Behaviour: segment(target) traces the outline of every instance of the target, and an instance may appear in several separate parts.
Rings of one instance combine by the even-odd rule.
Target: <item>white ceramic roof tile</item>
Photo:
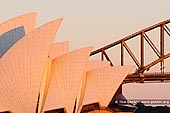
[[[115,66],[111,67],[104,68],[92,70],[88,72],[87,71],[87,76],[89,76],[90,80],[90,81],[96,92],[97,96],[99,100],[100,105],[104,107],[107,107],[111,100],[114,95],[121,84],[125,78],[129,73],[132,69],[134,67],[130,66]]]
[[[13,18],[1,24],[0,25],[0,35],[5,33],[6,32],[7,32],[15,28],[22,26],[24,26],[25,32],[25,34],[29,33],[30,31],[34,30],[36,19],[36,13],[30,13],[28,14],[27,14]]]
[[[89,48],[85,48],[74,51],[64,55],[57,58],[53,61],[53,67],[57,67],[54,70],[54,72],[56,76],[58,85],[61,92],[65,107],[67,112],[69,113],[73,112],[76,96],[78,92],[78,88],[86,66],[89,55],[92,49],[92,47],[87,47]]]
[[[45,66],[42,78],[41,83],[40,89],[39,104],[38,109],[38,113],[41,113],[45,102],[48,90],[50,82],[51,76],[51,69],[52,61],[49,57],[46,62],[46,66]]]
[[[64,54],[69,52],[69,42],[67,41],[65,42],[58,42],[53,44],[50,50],[49,55],[51,59],[53,59]]]
[[[85,75],[82,79],[81,81],[82,81],[80,86],[79,87],[79,92],[77,96],[76,111],[76,113],[81,111],[83,105],[82,105],[85,92],[86,86],[86,73]],[[89,60],[86,67],[86,71],[87,71],[103,67],[109,67],[110,65],[110,63],[106,61],[94,60]],[[88,92],[88,94],[92,93],[95,93],[93,92]],[[93,100],[91,100],[92,102],[93,104]],[[91,94],[92,95],[94,94]],[[94,99],[95,101],[95,98]]]
[[[84,97],[86,85],[86,72],[85,72],[82,77],[81,80],[78,91],[77,96],[76,104],[76,108],[75,113],[76,113],[80,110],[78,109],[81,109],[82,105],[82,102]]]
[[[54,73],[54,72],[53,68],[54,69],[56,68],[52,66],[53,67],[52,70],[51,77],[48,91],[46,99],[44,106],[43,111],[47,111],[61,108],[64,108],[64,105],[60,90],[59,91],[59,86],[58,86],[56,77]]]
[[[95,103],[100,101],[98,99],[97,96],[95,89],[91,83],[90,80],[92,75],[88,75],[86,76],[87,78],[85,92],[82,104],[83,105],[81,106],[90,104]]]
[[[4,105],[4,104],[0,102],[0,112],[9,111],[9,108]]]
[[[0,83],[1,83],[0,88],[0,100],[7,104],[7,105],[12,112],[19,113],[31,113],[35,112],[38,96],[40,85],[42,75],[44,67],[45,67],[45,62],[48,56],[49,51],[56,33],[59,26],[62,20],[63,19],[58,19],[42,26],[36,29],[28,34],[8,50],[6,54],[1,58],[0,63],[0,78],[1,76]]]
[[[55,109],[64,108],[63,99],[61,99],[61,95],[58,87],[57,81],[54,74],[50,76],[52,76],[52,77],[50,81],[50,83],[48,91],[47,96],[43,110],[43,111],[47,111]],[[58,42],[53,44],[50,50],[49,55],[51,59],[53,59],[69,52],[69,42],[67,41],[65,42]],[[54,70],[54,67],[53,68]],[[57,101],[54,101],[55,100]]]
[[[87,64],[86,71],[87,71],[99,68],[105,67],[109,66],[108,67],[110,66],[110,62],[106,61],[96,60],[89,60]]]

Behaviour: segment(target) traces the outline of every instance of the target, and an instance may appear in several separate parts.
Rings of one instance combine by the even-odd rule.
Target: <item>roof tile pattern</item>
[[[92,70],[88,72],[87,73],[88,78],[89,76],[90,81],[96,92],[100,105],[104,107],[107,107],[110,102],[112,98],[116,92],[118,88],[121,84],[127,75],[132,69],[134,67],[130,66],[115,66],[111,67],[103,68],[100,69]]]
[[[1,24],[0,25],[0,35],[4,34],[4,33],[9,31],[15,28],[22,26],[24,26],[25,34],[27,34],[31,31],[34,30],[36,19],[36,13],[30,13],[28,14],[27,14],[13,18],[9,20],[8,20],[5,22]]]
[[[77,93],[78,92],[78,88],[81,80],[82,75],[83,76],[87,62],[89,55],[92,49],[92,47],[88,47],[86,48],[80,49],[69,53],[64,55],[57,58],[53,61],[53,67],[55,67],[54,72],[54,73],[56,76],[58,85],[60,89],[64,103],[66,110],[69,113],[73,112],[73,110]]]
[[[63,100],[61,96],[61,92],[60,91],[57,83],[57,79],[54,74],[53,71],[54,73],[54,69],[57,67],[53,67],[53,70],[52,70],[50,82],[47,95],[43,110],[44,111],[46,111],[60,108],[64,108]],[[57,42],[59,43],[54,43],[51,48],[50,51],[49,55],[51,59],[52,58],[53,59],[69,52],[69,43],[67,42]]]
[[[41,113],[45,102],[48,90],[50,82],[51,74],[51,69],[52,61],[49,57],[46,62],[46,66],[45,66],[42,78],[41,82],[40,91],[39,102],[38,113]]]
[[[79,92],[77,96],[76,111],[76,112],[80,112],[81,108],[82,110],[83,102],[84,97],[85,99],[84,103],[87,103],[85,102],[87,98],[88,100],[87,101],[91,103],[97,102],[96,101],[96,96],[95,98],[93,97],[94,95],[95,93],[93,91],[89,91],[92,89],[88,89],[90,88],[89,85],[91,85],[89,84],[90,83],[86,84],[86,79],[87,79],[86,74],[87,73],[85,73],[81,80],[81,83],[79,87]],[[87,71],[99,68],[110,66],[110,63],[106,61],[94,60],[90,60],[87,62],[86,71]],[[90,99],[89,100],[87,96],[90,95],[88,94],[93,95],[92,98]],[[94,93],[94,94],[90,94],[93,93]],[[88,88],[86,89],[86,87]],[[88,86],[86,86],[87,85],[88,85]],[[86,92],[86,95],[85,94]]]
[[[60,90],[59,91],[59,86],[58,86],[56,77],[54,73],[54,70],[53,69],[55,69],[54,66],[52,70],[50,82],[48,91],[46,99],[44,106],[43,111],[47,111],[61,108],[64,108],[64,105]]]
[[[0,69],[1,67],[0,73],[1,77],[0,82],[1,83],[0,88],[0,100],[7,104],[7,105],[12,112],[19,113],[31,113],[35,112],[37,101],[39,91],[40,83],[44,67],[45,67],[45,62],[46,60],[52,43],[58,28],[62,20],[63,19],[58,19],[42,26],[31,32],[24,37],[17,43],[8,50],[6,54],[1,58],[0,63]],[[26,25],[25,25],[27,29],[30,26]]]
[[[2,103],[0,103],[0,112],[9,111],[8,107],[4,106],[6,105]]]
[[[86,72],[85,72],[82,77],[81,80],[78,91],[77,95],[76,106],[76,113],[80,110],[81,110],[82,106],[82,102],[84,97],[86,85]]]
[[[49,55],[51,59],[57,58],[58,57],[64,54],[69,52],[69,42],[67,41],[65,42],[58,42],[53,44],[50,50]]]
[[[99,68],[105,67],[109,67],[110,66],[110,62],[106,61],[96,60],[89,60],[87,64],[86,71],[88,71]]]
[[[82,104],[83,105],[81,106],[90,104],[94,103],[99,102],[99,98],[98,100],[97,95],[95,89],[92,85],[90,81],[91,77],[90,79],[91,75],[87,75],[87,79],[86,84],[85,92]]]

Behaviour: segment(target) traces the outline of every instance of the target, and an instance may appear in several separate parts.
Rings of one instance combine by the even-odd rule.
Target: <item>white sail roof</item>
[[[98,69],[92,70],[88,72],[87,71],[87,76],[89,76],[90,83],[91,83],[96,92],[100,105],[104,107],[107,107],[111,100],[114,95],[121,84],[125,78],[129,73],[132,69],[134,67],[130,66],[112,66],[114,67],[109,67]]]
[[[46,62],[46,63],[43,73],[41,82],[40,89],[39,100],[38,113],[41,113],[44,106],[44,102],[45,104],[47,94],[49,87],[51,76],[51,69],[52,61],[49,57]]]
[[[39,90],[41,78],[42,76],[43,70],[45,66],[45,62],[48,56],[49,51],[54,38],[62,19],[58,19],[58,20],[53,21],[42,26],[31,32],[24,37],[20,40],[6,52],[0,61],[0,78],[1,76],[0,83],[1,83],[0,88],[0,100],[4,101],[8,106],[11,111],[17,113],[31,113],[35,112],[36,108]]]
[[[66,110],[69,113],[73,112],[75,102],[78,90],[79,85],[82,77],[85,71],[85,69],[89,55],[92,49],[92,47],[88,47],[86,48],[80,49],[69,53],[64,55],[57,58],[53,61],[53,67],[57,67],[54,69],[55,77],[56,75],[58,85],[60,89]]]
[[[90,87],[92,86],[88,83],[86,85],[87,80],[86,73],[85,73],[82,78],[81,80],[81,84],[79,86],[79,90],[77,96],[76,109],[76,113],[81,111],[83,104],[83,103],[83,98],[90,98],[86,96],[91,95],[93,95],[92,97],[94,98],[92,99],[88,99],[89,104],[90,103],[94,103],[94,100],[96,103],[96,97],[94,97],[95,94],[93,93],[95,92],[90,90],[94,89]],[[99,68],[105,67],[109,67],[110,65],[110,63],[106,61],[94,60],[88,60],[86,68],[86,72],[87,71]],[[86,94],[84,97],[85,92],[86,93]],[[88,103],[86,102],[84,102],[84,103]],[[86,91],[88,92],[87,94]]]
[[[52,59],[56,58],[64,54],[69,52],[69,42],[67,41],[63,42],[59,42],[53,43],[52,47],[51,48],[49,53],[49,57]]]
[[[82,104],[83,105],[81,106],[90,104],[94,103],[99,102],[99,98],[98,100],[97,95],[95,89],[92,85],[90,81],[91,77],[91,75],[87,75],[87,79],[86,84],[85,92]]]
[[[53,69],[52,71],[50,74],[51,76],[49,81],[48,79],[49,83],[48,92],[46,92],[46,96],[45,99],[46,97],[45,103],[43,107],[43,111],[48,111],[61,108],[64,108],[63,100],[61,96],[61,92],[59,90],[59,86],[58,86],[56,78],[53,72]],[[54,43],[51,48],[49,53],[49,57],[52,59],[56,58],[60,56],[69,52],[69,43],[67,42],[57,42],[59,43]],[[50,68],[52,69],[58,68],[56,67],[52,67],[54,68]]]
[[[59,91],[59,86],[58,86],[56,77],[54,73],[54,70],[53,69],[55,69],[55,67],[52,68],[52,70],[51,77],[49,86],[48,91],[46,98],[45,105],[44,103],[43,111],[48,111],[61,108],[64,108],[64,105],[60,90]]]

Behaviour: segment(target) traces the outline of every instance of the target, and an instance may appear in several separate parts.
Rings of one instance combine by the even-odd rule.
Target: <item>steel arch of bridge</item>
[[[110,65],[113,66],[113,63],[110,58],[106,51],[107,50],[113,48],[118,45],[120,45],[121,49],[120,50],[121,56],[120,61],[122,66],[125,65],[125,60],[124,62],[125,57],[124,52],[125,54],[125,49],[130,56],[135,64],[137,68],[135,72],[127,76],[127,77],[124,81],[124,83],[135,82],[154,81],[159,81],[170,80],[170,73],[164,71],[164,60],[170,57],[170,53],[165,54],[165,32],[168,36],[169,39],[170,37],[170,29],[168,26],[169,22],[170,24],[170,19],[169,19],[156,24],[141,30],[128,36],[121,39],[117,41],[103,47],[92,52],[91,52],[90,56],[95,56],[93,55],[101,54],[101,60],[103,60],[105,59],[110,62]],[[135,55],[126,42],[137,37],[137,36],[141,36],[139,37],[140,39],[140,60],[139,62]],[[144,43],[147,42],[151,48],[154,53],[156,54],[157,58],[156,60],[152,62],[145,65],[144,63],[145,61],[145,51],[144,47],[145,47]],[[158,49],[150,38],[146,33],[152,31],[157,28],[161,28],[159,30],[159,38],[160,48]],[[161,71],[160,73],[145,73],[145,71],[151,69],[149,68],[159,63],[160,63],[160,67]]]

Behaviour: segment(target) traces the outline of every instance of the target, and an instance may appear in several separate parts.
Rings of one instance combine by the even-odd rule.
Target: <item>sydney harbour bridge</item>
[[[118,95],[122,94],[122,85],[128,83],[155,83],[170,82],[170,67],[168,67],[170,63],[169,61],[170,53],[170,48],[168,48],[170,39],[170,19],[169,19],[148,27],[141,30],[112,43],[102,47],[92,52],[91,53],[90,55],[93,59],[93,57],[98,58],[102,61],[106,61],[110,62],[110,66],[119,65],[123,66],[126,65],[135,65],[135,70],[127,76],[124,80],[122,84],[118,89],[114,96],[112,101],[110,104],[111,105],[113,101],[114,104],[114,97],[115,99]],[[84,107],[85,110],[95,109],[95,105],[91,105],[91,106]],[[115,55],[119,56],[115,58],[112,57],[115,57]],[[153,56],[155,57],[150,57]],[[130,60],[131,62],[128,61]],[[118,62],[119,64],[116,63]]]
[[[136,64],[135,65],[136,68],[135,71],[127,76],[123,83],[128,83],[135,82],[139,83],[150,82],[168,82],[170,79],[170,69],[169,71],[164,68],[168,67],[168,62],[170,55],[170,50],[167,50],[168,44],[168,42],[170,38],[170,29],[169,27],[170,19],[169,19],[143,29],[112,43],[102,47],[101,48],[94,51],[89,55],[93,57],[100,54],[100,59],[109,61],[111,66],[115,64],[114,63],[111,58],[111,57],[118,53],[116,52],[112,52],[112,48],[113,49],[117,47],[119,48],[120,57],[119,60],[120,61],[120,65],[127,65],[125,60],[129,56],[133,63],[132,65]],[[150,68],[152,68],[156,65],[159,65],[159,69],[150,72]],[[156,58],[152,59],[151,60],[150,56],[154,56],[155,54]],[[137,40],[138,42],[137,44],[133,43],[133,40]],[[130,47],[130,42],[132,42],[134,47]],[[145,60],[150,58],[150,62],[145,62],[147,61]],[[155,38],[158,38],[156,43],[155,41],[154,43]],[[107,53],[108,50],[110,54]],[[149,50],[151,51],[146,51]]]

